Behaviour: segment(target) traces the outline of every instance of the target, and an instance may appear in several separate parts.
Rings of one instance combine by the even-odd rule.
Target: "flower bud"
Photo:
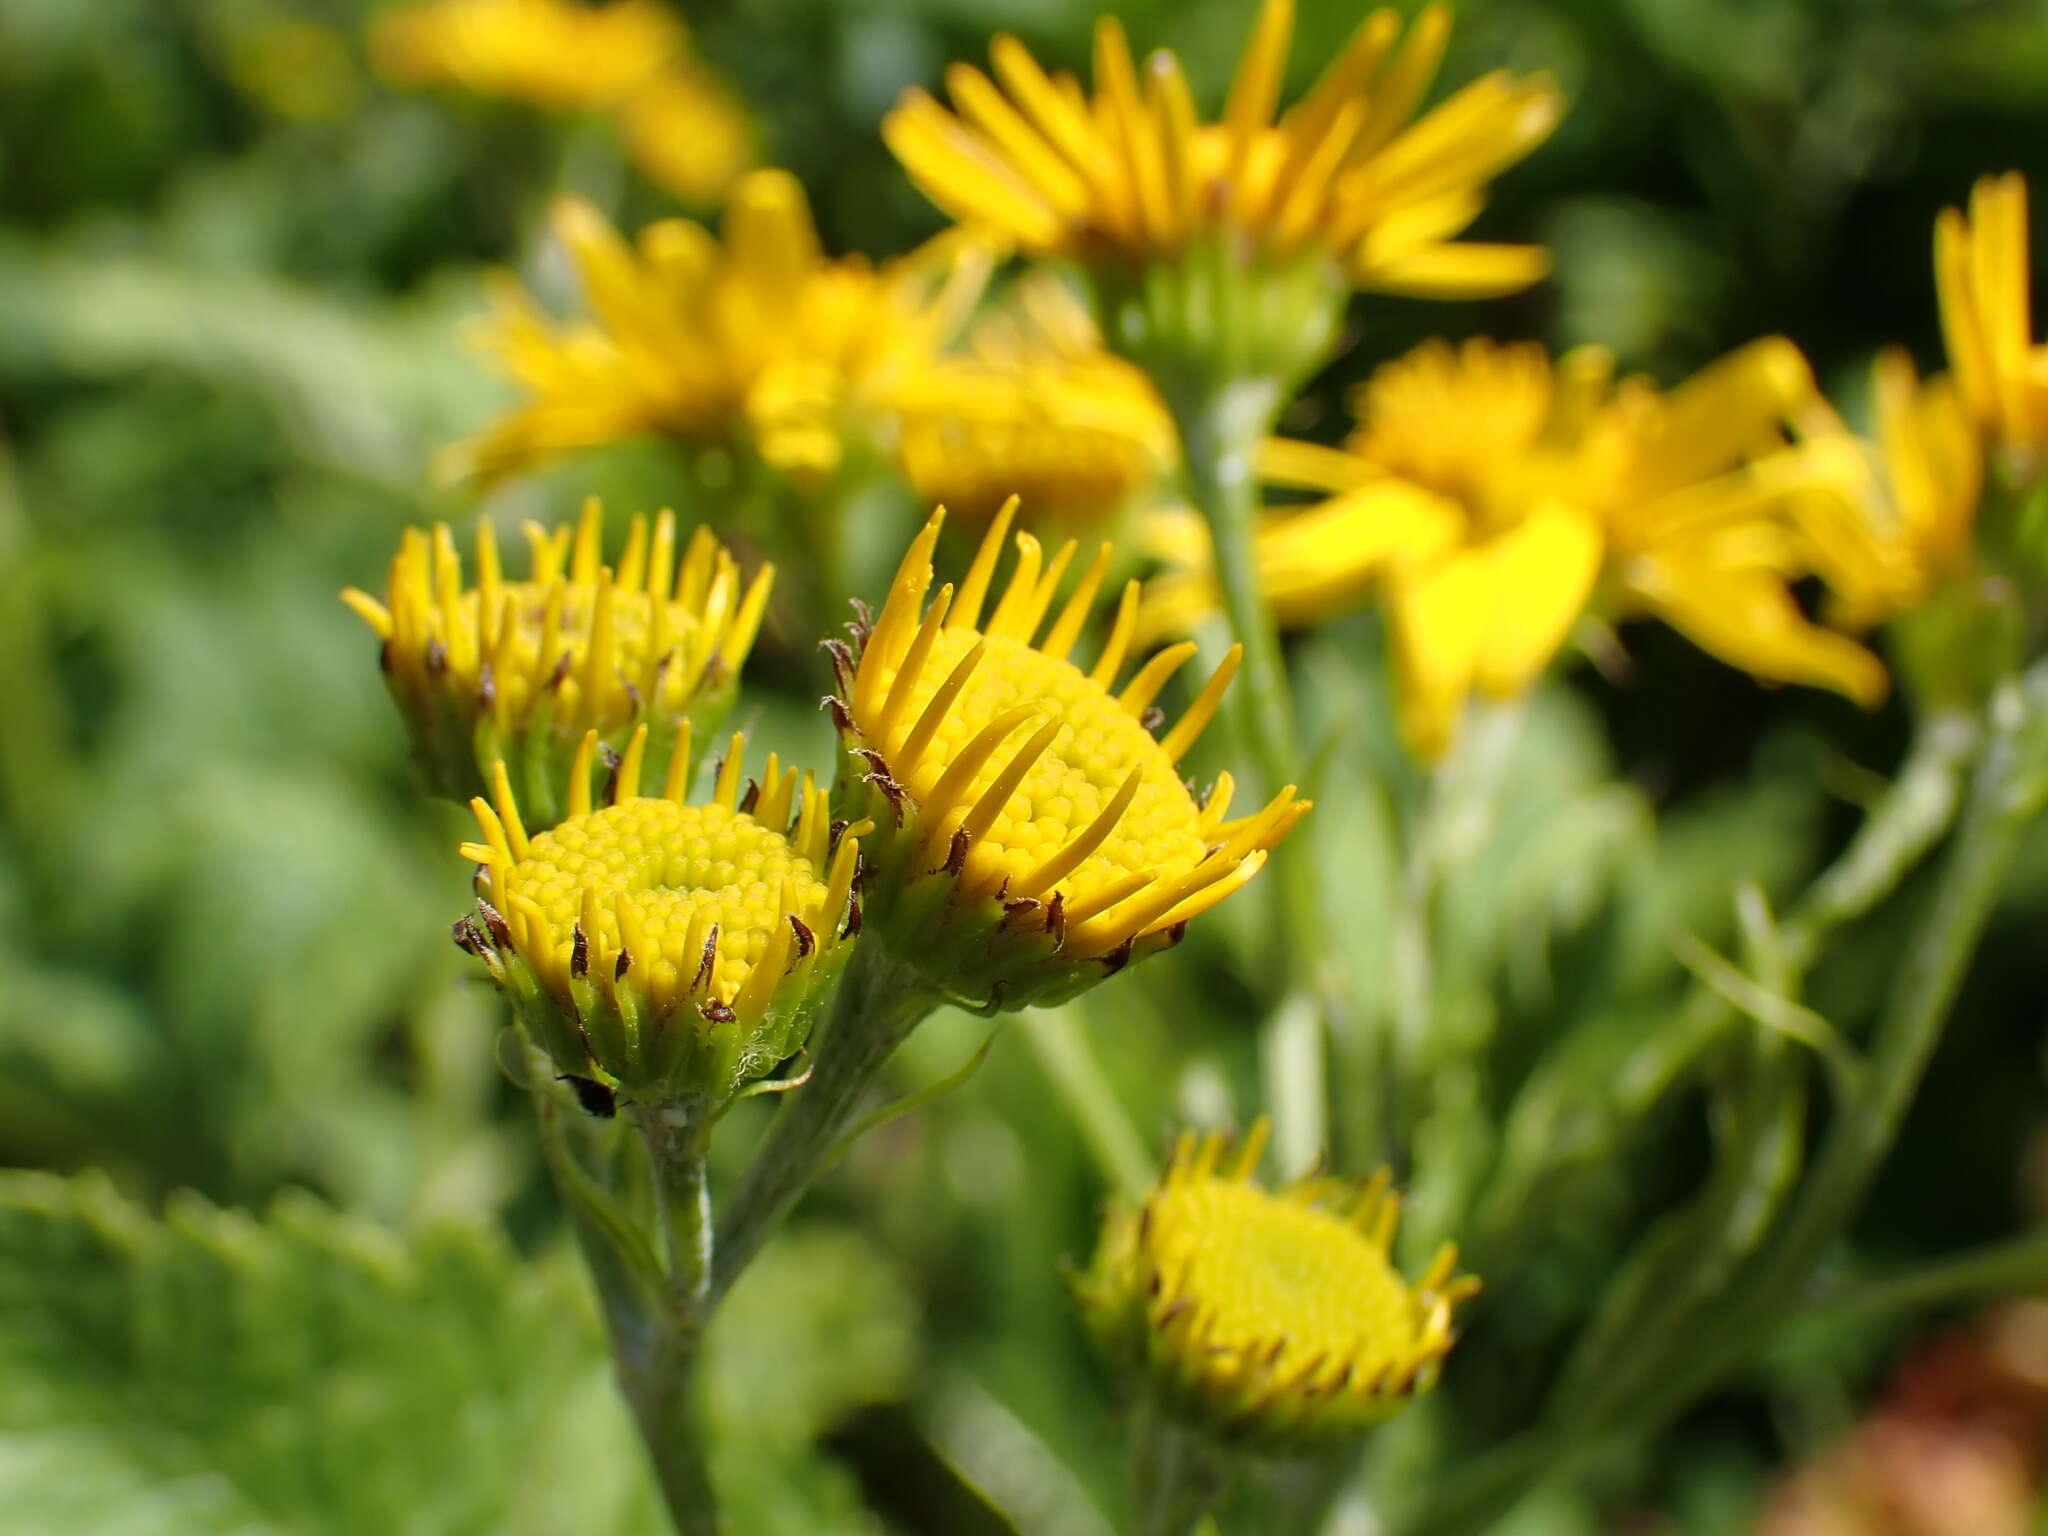
[[[467,589],[449,529],[408,530],[392,566],[386,600],[349,588],[342,597],[379,634],[386,681],[404,717],[427,782],[435,793],[461,801],[487,789],[492,763],[505,761],[529,827],[548,827],[561,818],[569,765],[587,731],[615,755],[642,724],[648,728],[647,772],[664,775],[679,731],[693,722],[699,733],[715,729],[734,696],[737,674],[756,636],[774,574],[766,565],[744,589],[734,557],[700,526],[677,561],[674,514],[634,518],[617,567],[600,565],[602,512],[592,498],[575,530],[525,525],[533,565],[527,581],[503,580],[493,525],[479,519],[476,586]]]
[[[1269,1192],[1251,1179],[1269,1129],[1263,1119],[1234,1151],[1225,1135],[1182,1136],[1162,1181],[1138,1212],[1113,1211],[1091,1268],[1076,1281],[1076,1294],[1092,1336],[1113,1368],[1137,1378],[1167,1414],[1224,1442],[1285,1451],[1308,1450],[1355,1434],[1391,1416],[1432,1383],[1453,1340],[1456,1304],[1479,1289],[1476,1278],[1456,1275],[1456,1250],[1447,1244],[1418,1282],[1404,1280],[1389,1258],[1400,1207],[1385,1171],[1362,1184],[1320,1177]]]
[[[794,1054],[808,1035],[816,1003],[843,962],[858,924],[851,899],[862,828],[836,824],[811,775],[768,758],[760,781],[740,789],[744,737],[734,736],[708,804],[686,804],[690,738],[686,721],[659,798],[639,794],[649,733],[642,723],[610,777],[604,806],[593,808],[589,782],[600,739],[586,732],[569,776],[567,818],[552,829],[528,835],[503,763],[495,767],[495,803],[471,802],[483,835],[461,851],[479,865],[477,912],[455,924],[456,943],[482,960],[529,1032],[566,1076],[589,1079],[645,1104],[697,1098],[715,1109]]]
[[[926,607],[941,511],[913,542],[882,611],[860,636],[859,653],[833,647],[842,692],[830,702],[843,743],[837,797],[844,813],[874,821],[863,888],[871,935],[944,995],[987,1012],[1057,1002],[1180,938],[1187,922],[1249,880],[1307,807],[1290,786],[1254,815],[1228,821],[1229,777],[1200,804],[1174,768],[1214,713],[1238,662],[1233,650],[1177,724],[1155,739],[1153,698],[1196,648],[1186,643],[1155,655],[1115,692],[1136,612],[1136,582],[1129,585],[1107,644],[1087,673],[1069,660],[1112,553],[1106,544],[1049,626],[1044,622],[1077,547],[1070,540],[1046,566],[1036,538],[1017,535],[1018,563],[985,623],[981,609],[1015,509],[1014,501],[995,519],[961,587],[944,586]]]

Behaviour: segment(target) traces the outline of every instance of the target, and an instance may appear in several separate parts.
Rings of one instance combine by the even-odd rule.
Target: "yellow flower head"
[[[914,376],[895,402],[901,416],[900,462],[920,498],[984,523],[1013,495],[1020,497],[1041,528],[1104,524],[1158,486],[1178,458],[1176,427],[1143,372],[1105,350],[1088,313],[1055,275],[1041,270],[1022,280],[1013,306],[986,316],[973,330],[969,356],[944,358]]]
[[[1952,207],[1941,212],[1935,229],[1935,265],[1942,323],[1956,387],[1967,410],[1989,440],[2013,455],[2023,478],[2031,478],[2048,443],[2048,346],[2034,341],[2031,319],[2026,187],[2019,173],[1981,179],[1973,189],[1967,214]]]
[[[1538,279],[1547,268],[1540,248],[1451,243],[1480,211],[1486,181],[1545,139],[1560,116],[1560,100],[1548,79],[1487,75],[1415,118],[1440,63],[1451,20],[1447,7],[1428,6],[1406,32],[1393,9],[1372,12],[1306,98],[1276,118],[1293,18],[1292,0],[1265,0],[1219,122],[1199,122],[1179,61],[1162,50],[1137,69],[1120,23],[1106,16],[1096,24],[1093,99],[1069,75],[1048,76],[1015,38],[998,36],[991,49],[996,81],[963,63],[948,69],[951,113],[921,90],[911,90],[884,123],[885,139],[922,190],[956,218],[996,230],[1034,253],[1150,265],[1219,234],[1273,264],[1307,254],[1328,259],[1360,286],[1445,297],[1509,292]]]
[[[873,941],[886,942],[942,992],[992,1011],[1058,1000],[1179,939],[1185,923],[1247,881],[1307,807],[1289,787],[1252,816],[1228,821],[1228,777],[1199,805],[1174,767],[1215,712],[1238,661],[1233,650],[1174,727],[1154,738],[1152,700],[1196,647],[1179,644],[1149,659],[1116,693],[1137,606],[1135,582],[1127,589],[1109,640],[1088,672],[1069,660],[1112,554],[1105,544],[1047,630],[1044,623],[1077,547],[1070,541],[1046,565],[1037,539],[1019,533],[1017,566],[990,614],[982,611],[1015,505],[997,516],[962,584],[943,586],[926,606],[943,511],[913,541],[882,610],[862,637],[858,657],[837,646],[840,695],[832,701],[842,740],[840,798],[848,813],[875,821],[865,892]]]
[[[477,914],[456,924],[456,942],[484,962],[528,1029],[566,1075],[590,1078],[649,1104],[693,1097],[717,1106],[795,1053],[807,1036],[815,1002],[849,950],[851,899],[861,827],[838,826],[810,775],[767,758],[761,781],[741,787],[744,737],[734,736],[707,804],[687,803],[691,745],[685,726],[658,798],[639,794],[648,738],[644,724],[636,730],[609,778],[605,805],[593,807],[590,782],[599,743],[595,732],[585,735],[569,778],[568,817],[551,830],[528,834],[504,763],[493,770],[495,802],[471,801],[482,835],[461,852],[479,865]]]
[[[570,199],[556,206],[555,226],[580,275],[591,318],[562,325],[544,315],[512,278],[498,284],[496,313],[480,326],[477,337],[529,399],[479,439],[454,451],[452,470],[496,477],[560,453],[659,432],[693,445],[745,450],[795,478],[831,477],[848,451],[875,435],[891,393],[961,328],[987,278],[989,253],[972,242],[944,236],[902,260],[875,269],[861,257],[824,258],[801,185],[785,171],[761,170],[742,177],[728,201],[720,241],[692,220],[670,219],[650,225],[629,245],[592,207]]]
[[[678,557],[674,514],[634,518],[617,567],[601,565],[602,513],[593,498],[575,530],[526,525],[532,567],[526,580],[507,581],[502,574],[494,527],[486,517],[477,523],[477,584],[468,588],[448,527],[405,533],[382,601],[352,587],[341,595],[381,639],[384,674],[412,734],[416,754],[435,792],[463,801],[482,788],[494,760],[511,763],[530,825],[551,825],[563,812],[566,766],[589,730],[616,753],[637,728],[650,725],[657,773],[694,716],[700,730],[713,728],[731,702],[738,674],[758,631],[774,572],[765,566],[744,586],[735,559],[701,526]]]
[[[1454,1340],[1453,1311],[1479,1287],[1476,1278],[1456,1275],[1456,1249],[1446,1246],[1419,1281],[1409,1282],[1389,1258],[1400,1207],[1385,1173],[1364,1184],[1313,1178],[1274,1193],[1252,1181],[1268,1128],[1262,1120],[1234,1155],[1225,1136],[1183,1136],[1163,1180],[1138,1213],[1113,1212],[1092,1267],[1076,1286],[1090,1328],[1115,1368],[1141,1374],[1169,1412],[1224,1438],[1272,1448],[1300,1449],[1352,1435],[1390,1416],[1432,1383]]]
[[[1735,352],[1668,392],[1641,378],[1614,379],[1609,355],[1589,347],[1553,363],[1538,346],[1432,342],[1377,371],[1353,400],[1360,426],[1339,450],[1292,442],[1269,443],[1262,466],[1270,482],[1327,493],[1329,499],[1302,511],[1270,514],[1260,534],[1261,578],[1284,621],[1308,623],[1383,591],[1400,675],[1403,729],[1414,750],[1431,757],[1446,748],[1468,695],[1517,696],[1543,672],[1589,609],[1658,615],[1711,653],[1764,679],[1826,686],[1868,705],[1884,696],[1884,670],[1862,646],[1805,620],[1790,590],[1798,578],[1826,571],[1798,517],[1805,497],[1847,494],[1864,476],[1857,452],[1841,442],[1789,443],[1786,432],[1816,396],[1806,363],[1788,341],[1770,338]],[[1208,551],[1196,528],[1175,523],[1165,544],[1189,563],[1154,592],[1146,629],[1170,629],[1213,607]]]
[[[427,0],[380,15],[369,38],[373,63],[387,79],[404,86],[448,86],[481,96],[510,98],[553,110],[573,111],[611,107],[653,79],[682,50],[685,32],[672,13],[656,0],[615,0],[605,5],[585,5],[572,0]]]
[[[620,116],[620,135],[635,165],[647,179],[690,204],[714,204],[754,161],[754,130],[743,105],[723,82],[695,62],[680,62],[631,96]]]

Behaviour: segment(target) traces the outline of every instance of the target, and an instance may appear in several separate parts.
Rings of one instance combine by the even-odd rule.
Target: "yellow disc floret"
[[[1152,701],[1196,647],[1183,643],[1153,657],[1116,691],[1136,609],[1135,584],[1127,590],[1105,647],[1088,672],[1069,661],[1112,554],[1105,545],[1047,629],[1046,618],[1076,550],[1071,541],[1047,563],[1036,538],[1019,534],[1017,566],[984,624],[981,610],[1015,510],[1014,501],[995,519],[961,587],[943,587],[926,607],[942,513],[916,539],[857,660],[840,657],[846,697],[835,702],[851,759],[844,781],[851,790],[873,786],[888,802],[874,809],[887,847],[874,888],[877,909],[896,899],[923,922],[928,904],[898,891],[939,877],[948,881],[946,929],[962,946],[956,955],[930,933],[903,935],[922,959],[948,970],[947,987],[1001,1007],[1082,982],[1074,962],[1128,959],[1135,946],[1164,947],[1184,923],[1248,880],[1306,807],[1289,787],[1251,818],[1227,823],[1228,777],[1203,805],[1183,785],[1175,765],[1214,714],[1238,661],[1233,650],[1165,736],[1151,734]],[[984,949],[999,927],[1012,950]]]
[[[342,597],[383,639],[385,669],[436,789],[460,799],[481,788],[488,765],[502,755],[513,763],[527,813],[545,825],[558,817],[560,773],[584,732],[596,729],[614,751],[643,719],[653,724],[655,771],[665,763],[677,719],[690,716],[708,730],[729,701],[738,671],[758,631],[773,577],[769,566],[743,587],[735,558],[701,526],[679,552],[673,513],[634,519],[617,567],[601,564],[602,513],[592,499],[575,529],[526,526],[533,567],[526,581],[504,579],[493,525],[478,521],[476,585],[467,587],[449,529],[409,530],[392,565],[386,601],[351,588]]]
[[[1385,1418],[1430,1384],[1453,1339],[1452,1312],[1478,1284],[1455,1274],[1455,1252],[1447,1246],[1418,1283],[1405,1280],[1388,1257],[1399,1210],[1384,1173],[1363,1185],[1318,1178],[1273,1193],[1251,1181],[1267,1132],[1262,1121],[1226,1168],[1227,1139],[1183,1137],[1164,1179],[1137,1216],[1115,1218],[1081,1294],[1100,1337],[1123,1362],[1142,1363],[1176,1410],[1216,1430],[1251,1439],[1293,1441],[1347,1434]]]
[[[665,795],[645,798],[638,791],[648,733],[640,727],[610,777],[611,804],[593,808],[588,790],[599,738],[586,734],[570,781],[569,817],[553,829],[528,836],[502,764],[496,773],[497,803],[473,802],[483,839],[462,849],[481,866],[479,919],[458,926],[458,939],[485,959],[564,1070],[580,1076],[595,1070],[633,1096],[723,1098],[784,1060],[803,1042],[811,1003],[842,957],[861,828],[835,830],[826,799],[808,775],[768,757],[761,781],[739,792],[744,738],[734,737],[708,804],[683,803],[689,765],[687,732],[672,760]]]

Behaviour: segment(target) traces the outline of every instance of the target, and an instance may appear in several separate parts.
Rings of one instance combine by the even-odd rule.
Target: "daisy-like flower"
[[[690,746],[686,727],[670,761],[659,798],[640,794],[649,733],[641,725],[611,773],[604,805],[593,805],[591,779],[599,744],[595,731],[584,736],[569,778],[567,817],[551,830],[528,833],[504,763],[493,768],[494,802],[471,801],[482,836],[461,851],[479,865],[477,912],[455,925],[456,941],[484,962],[527,1030],[564,1072],[650,1105],[693,1099],[713,1110],[795,1053],[808,1034],[816,1001],[848,953],[859,827],[839,825],[810,775],[767,758],[760,781],[742,788],[743,737],[733,737],[708,803],[689,804]]]
[[[1269,1127],[1262,1119],[1238,1148],[1224,1134],[1183,1135],[1162,1181],[1137,1212],[1113,1210],[1092,1266],[1075,1286],[1085,1319],[1112,1368],[1131,1375],[1173,1416],[1230,1444],[1302,1451],[1353,1435],[1389,1417],[1432,1384],[1455,1337],[1454,1311],[1479,1283],[1456,1272],[1456,1250],[1447,1245],[1418,1280],[1404,1279],[1389,1257],[1400,1208],[1385,1172],[1364,1184],[1317,1177],[1271,1192],[1253,1180]]]
[[[1157,51],[1138,69],[1119,22],[1104,16],[1096,25],[1093,98],[1070,75],[1048,75],[1014,37],[997,37],[990,50],[996,79],[962,63],[946,75],[953,111],[914,88],[884,122],[884,137],[919,187],[954,218],[998,232],[1035,254],[1078,258],[1123,292],[1115,272],[1146,272],[1155,291],[1165,270],[1196,260],[1204,280],[1175,288],[1171,303],[1145,303],[1113,317],[1112,344],[1135,355],[1155,351],[1169,329],[1187,352],[1247,351],[1253,366],[1295,376],[1326,346],[1335,306],[1348,285],[1456,298],[1517,290],[1545,273],[1541,249],[1455,242],[1481,209],[1486,182],[1546,138],[1560,116],[1560,98],[1547,78],[1488,74],[1417,118],[1442,56],[1451,20],[1446,7],[1427,7],[1405,33],[1394,10],[1372,12],[1303,100],[1276,118],[1293,20],[1293,0],[1264,0],[1220,121],[1200,122],[1178,59]],[[1213,288],[1242,310],[1232,321],[1222,305],[1171,321],[1166,311]],[[1219,272],[1248,266],[1263,274],[1262,292],[1213,283]],[[1283,301],[1275,274],[1305,270],[1308,292]]]
[[[1887,683],[1880,663],[1853,640],[1806,620],[1790,590],[1796,579],[1830,571],[1799,516],[1805,498],[1854,495],[1865,474],[1859,453],[1844,442],[1791,443],[1787,433],[1817,397],[1805,362],[1789,342],[1770,338],[1735,352],[1668,392],[1639,377],[1615,381],[1607,353],[1585,348],[1553,364],[1539,346],[1432,342],[1377,371],[1353,400],[1360,425],[1341,449],[1289,442],[1269,443],[1262,466],[1270,482],[1327,493],[1330,499],[1301,511],[1268,514],[1258,539],[1260,577],[1278,614],[1305,623],[1381,594],[1387,606],[1408,743],[1425,757],[1443,752],[1471,693],[1510,698],[1527,689],[1564,646],[1583,615],[1656,615],[1717,656],[1765,680],[1826,686],[1868,706],[1882,698]],[[1192,566],[1159,582],[1145,628],[1155,632],[1186,623],[1215,603],[1201,528],[1179,525],[1170,537]]]
[[[945,357],[915,376],[895,400],[901,419],[898,453],[903,472],[921,498],[984,525],[1012,495],[1020,497],[1038,527],[1102,528],[1158,487],[1177,461],[1178,443],[1172,420],[1143,372],[1105,350],[1089,314],[1058,276],[1038,270],[1020,282],[1012,303],[975,323],[967,355]]]
[[[382,600],[351,587],[341,595],[382,641],[382,667],[431,788],[463,801],[484,789],[494,761],[508,763],[530,826],[552,825],[575,790],[565,772],[588,731],[616,754],[639,728],[650,726],[654,773],[664,772],[690,722],[707,731],[722,718],[759,627],[774,573],[767,565],[745,583],[733,556],[701,526],[678,554],[675,516],[635,517],[616,566],[601,564],[602,512],[593,498],[575,529],[525,526],[532,564],[526,580],[505,580],[493,525],[485,518],[477,526],[475,586],[468,586],[448,527],[406,531]]]
[[[1943,329],[1956,389],[1985,438],[2008,454],[2016,478],[2029,481],[2038,473],[2048,441],[2048,347],[2033,339],[2029,293],[2030,273],[2026,186],[2018,172],[1981,179],[1973,188],[1968,211],[1946,208],[1936,221],[1935,266]]]
[[[570,199],[557,206],[554,224],[580,275],[590,318],[564,323],[549,318],[509,276],[496,285],[496,312],[477,328],[477,337],[528,399],[478,439],[455,450],[445,467],[458,474],[503,475],[559,454],[647,434],[665,434],[691,446],[744,452],[799,480],[823,481],[885,428],[887,399],[963,327],[987,278],[989,254],[973,241],[944,236],[899,261],[876,268],[860,257],[824,257],[801,185],[783,170],[761,170],[741,178],[728,202],[720,241],[695,222],[676,218],[649,225],[631,245],[590,206]]]
[[[1070,659],[1112,555],[1105,544],[1047,628],[1046,619],[1077,549],[1071,540],[1047,563],[1034,536],[1017,535],[1018,561],[991,612],[983,609],[1014,512],[1014,502],[996,517],[963,581],[930,595],[941,511],[911,544],[884,606],[853,651],[835,647],[840,692],[831,702],[842,740],[839,798],[845,813],[874,821],[864,893],[870,934],[937,992],[990,1011],[1057,1001],[1178,940],[1187,922],[1248,881],[1307,808],[1290,785],[1254,814],[1231,821],[1228,776],[1199,804],[1175,767],[1213,715],[1238,662],[1233,650],[1174,726],[1155,737],[1153,700],[1196,648],[1182,643],[1151,657],[1118,689],[1137,607],[1136,583],[1127,588],[1107,643],[1086,672]]]
[[[592,6],[572,0],[425,0],[381,14],[371,29],[370,50],[375,67],[389,80],[405,86],[448,86],[479,96],[511,98],[550,110],[571,111],[609,108],[653,81],[684,48],[685,32],[672,13],[656,0],[619,0]]]

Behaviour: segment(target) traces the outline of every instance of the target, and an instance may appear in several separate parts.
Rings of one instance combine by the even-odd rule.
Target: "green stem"
[[[1299,780],[1303,770],[1295,714],[1278,629],[1260,580],[1256,539],[1259,504],[1256,459],[1286,397],[1277,379],[1249,375],[1210,389],[1167,392],[1182,442],[1188,496],[1209,527],[1226,613],[1244,655],[1228,706],[1238,743],[1258,770],[1264,796]],[[1324,936],[1323,906],[1315,837],[1296,835],[1274,851],[1270,878],[1275,884],[1274,974],[1298,979],[1297,996],[1279,1000],[1262,1027],[1262,1059],[1296,1067],[1272,1077],[1267,1084],[1269,1102],[1287,1148],[1324,1143],[1328,1097],[1323,1032],[1339,1005],[1341,989]],[[1302,1050],[1300,1018],[1305,1005],[1313,1009],[1314,1051]]]
[[[1800,1307],[1802,1315],[1882,1314],[1917,1310],[1969,1299],[2037,1293],[2048,1282],[2048,1232],[2038,1231],[1963,1254],[1814,1290]]]
[[[1025,1011],[1018,1023],[1037,1061],[1059,1097],[1104,1180],[1126,1199],[1142,1203],[1158,1181],[1158,1167],[1108,1080],[1091,1047],[1085,1021],[1074,1003],[1061,1008]]]
[[[722,1528],[707,1465],[698,1362],[711,1308],[713,1237],[705,1161],[711,1122],[706,1104],[687,1102],[669,1106],[637,1108],[636,1115],[652,1175],[658,1227],[663,1235],[666,1285],[643,1320],[639,1349],[619,1357],[620,1380],[645,1440],[670,1512],[682,1536],[714,1536]]]
[[[1235,1469],[1230,1459],[1200,1433],[1178,1424],[1151,1402],[1145,1402],[1134,1413],[1130,1462],[1135,1536],[1189,1536],[1227,1493]]]
[[[1250,751],[1270,796],[1297,771],[1296,726],[1278,630],[1259,579],[1256,537],[1258,506],[1256,460],[1259,448],[1272,426],[1281,403],[1279,387],[1270,380],[1246,379],[1172,404],[1182,439],[1188,497],[1210,528],[1218,577],[1232,629],[1244,652],[1233,704],[1244,746]]]
[[[808,1082],[782,1096],[782,1106],[722,1217],[711,1285],[712,1298],[722,1297],[762,1244],[830,1164],[865,1095],[898,1044],[941,1002],[916,972],[896,962],[878,942],[857,946],[839,983],[830,1018],[810,1047],[815,1064]]]

